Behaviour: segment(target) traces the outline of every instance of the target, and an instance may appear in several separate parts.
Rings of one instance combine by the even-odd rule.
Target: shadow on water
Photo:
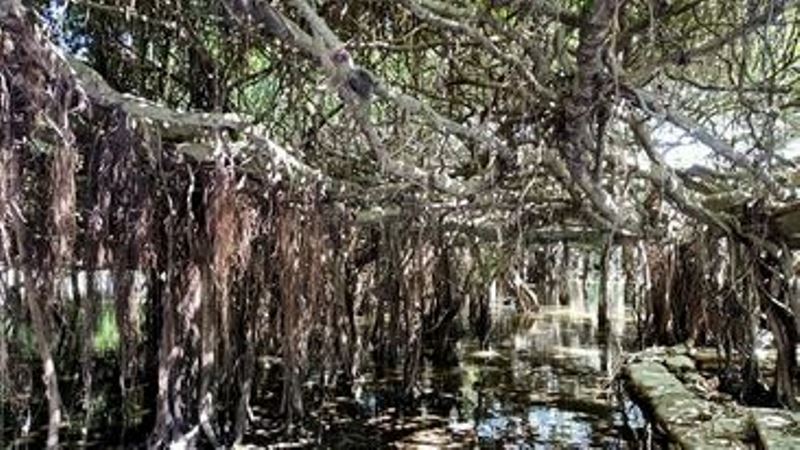
[[[341,396],[315,395],[322,408],[311,410],[308,422],[288,431],[280,413],[280,386],[259,386],[252,409],[254,422],[244,441],[246,449],[272,447],[281,442],[293,448],[503,448],[529,449],[550,448],[625,448],[640,449],[663,448],[663,440],[614,379],[624,354],[625,325],[621,314],[612,319],[612,333],[602,346],[592,315],[561,307],[547,307],[532,315],[510,313],[498,316],[493,326],[488,349],[481,349],[477,339],[463,337],[454,348],[460,364],[450,368],[437,368],[426,359],[418,385],[410,396],[405,392],[401,374],[390,374],[378,380],[370,370],[352,386],[354,397],[343,391]],[[88,448],[109,448],[89,443]],[[109,442],[107,437],[97,437],[102,442]]]
[[[375,448],[380,446],[406,448],[587,448],[662,448],[661,441],[641,412],[625,395],[620,385],[614,380],[623,352],[618,335],[609,337],[607,345],[598,345],[595,325],[589,316],[561,308],[550,308],[528,316],[511,314],[495,323],[489,350],[481,350],[477,340],[464,338],[455,347],[461,364],[449,369],[435,368],[427,361],[418,387],[412,396],[404,395],[400,376],[377,379],[366,376],[355,385],[355,403],[349,402],[349,414],[360,419],[342,422],[343,404],[331,405],[330,416],[339,418],[339,424],[329,425],[314,439],[318,445],[334,448]]]

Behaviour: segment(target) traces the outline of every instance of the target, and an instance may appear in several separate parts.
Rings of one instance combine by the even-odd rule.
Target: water
[[[459,365],[448,369],[436,369],[426,360],[418,385],[410,399],[405,393],[399,375],[377,379],[369,372],[354,385],[355,399],[344,396],[325,401],[319,411],[311,407],[308,420],[288,434],[278,410],[280,385],[258,391],[252,410],[255,421],[245,437],[246,446],[262,448],[289,441],[295,446],[345,448],[431,448],[470,447],[536,449],[555,448],[659,448],[661,442],[639,409],[628,400],[614,379],[620,366],[625,346],[623,337],[633,335],[626,323],[624,311],[616,301],[611,304],[611,334],[604,345],[598,345],[594,308],[579,302],[571,307],[544,307],[535,314],[519,314],[510,310],[493,310],[494,323],[488,349],[481,349],[475,339],[463,338],[456,347]]]
[[[401,388],[398,380],[363,378],[356,387],[356,402],[361,412],[366,415],[365,431],[386,446],[409,448],[473,447],[534,449],[557,448],[651,448],[657,444],[650,431],[650,426],[637,407],[627,399],[619,384],[614,381],[623,354],[620,339],[612,334],[607,345],[598,345],[594,324],[588,315],[561,308],[552,307],[530,316],[510,315],[495,325],[489,350],[480,350],[476,341],[467,339],[457,345],[460,366],[444,370],[426,365],[414,401],[408,401],[399,394]],[[322,441],[333,447],[340,447],[339,437],[323,437]],[[618,332],[624,328],[624,322],[613,326]]]
[[[647,449],[664,447],[662,437],[655,433],[643,414],[625,395],[621,385],[614,381],[624,355],[624,336],[632,335],[621,314],[612,315],[612,335],[600,346],[592,314],[569,308],[546,307],[534,315],[497,314],[487,349],[481,349],[475,339],[463,338],[456,347],[459,365],[447,369],[435,368],[426,360],[413,395],[405,395],[399,373],[378,380],[368,371],[354,386],[354,398],[344,395],[324,401],[320,410],[310,409],[308,419],[287,436],[285,424],[279,412],[279,386],[259,390],[252,409],[254,422],[244,439],[244,448],[265,448],[283,445],[287,447],[356,449],[397,448],[409,449],[458,448],[558,449],[565,448]]]

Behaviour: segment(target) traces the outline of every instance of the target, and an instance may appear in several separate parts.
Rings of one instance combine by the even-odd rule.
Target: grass
[[[94,350],[97,354],[102,354],[108,352],[114,352],[119,348],[120,338],[113,307],[104,303],[100,316],[97,328],[93,338]]]
[[[116,352],[120,344],[120,337],[116,321],[115,313],[113,305],[104,303],[95,330],[93,337],[93,346],[95,354],[102,355],[111,352]],[[18,324],[15,328],[11,328],[8,332],[17,347],[24,357],[35,358],[37,354],[35,338],[29,324]]]

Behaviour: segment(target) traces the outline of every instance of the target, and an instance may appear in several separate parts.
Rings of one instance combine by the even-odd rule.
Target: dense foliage
[[[400,368],[410,396],[424,355],[445,362],[459,330],[456,317],[465,308],[477,335],[488,330],[487,285],[499,280],[523,308],[557,297],[545,286],[538,297],[510,279],[551,286],[559,268],[589,262],[568,254],[595,255],[605,277],[617,249],[629,301],[643,312],[643,344],[695,341],[739,354],[745,401],[764,380],[754,356],[756,333],[764,327],[774,336],[779,357],[772,381],[772,402],[795,407],[799,305],[794,289],[793,249],[798,241],[797,165],[789,151],[798,136],[800,96],[800,7],[793,0],[750,0],[330,1],[184,0],[31,2],[0,0],[0,258],[3,329],[0,350],[2,400],[11,422],[43,397],[13,395],[43,374],[49,414],[48,446],[57,447],[62,414],[88,431],[109,424],[158,446],[181,441],[229,445],[243,438],[253,391],[279,392],[280,415],[290,434],[316,401],[303,382],[321,372],[324,388],[348,386],[369,355],[377,366]],[[97,321],[114,316],[118,343],[98,345]],[[124,405],[115,417],[96,417],[117,400]],[[671,147],[691,163],[677,165]]]

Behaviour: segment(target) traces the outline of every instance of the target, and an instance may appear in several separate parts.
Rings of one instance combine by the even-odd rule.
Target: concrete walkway
[[[660,427],[664,429],[671,440],[684,449],[744,449],[755,448],[778,449],[800,449],[800,414],[780,409],[743,407],[719,394],[713,380],[708,380],[699,374],[687,348],[680,347],[654,348],[631,356],[623,372],[630,382],[629,386],[636,401],[651,414]]]

